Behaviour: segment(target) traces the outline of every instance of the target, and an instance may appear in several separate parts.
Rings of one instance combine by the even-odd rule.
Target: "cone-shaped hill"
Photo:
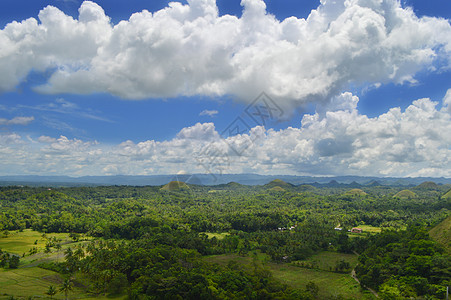
[[[162,187],[161,190],[171,191],[188,190],[189,188],[189,186],[185,183],[181,181],[172,181]]]
[[[424,182],[415,187],[415,189],[431,190],[435,190],[439,189],[439,187],[436,183],[428,181],[426,182]]]
[[[279,179],[276,179],[264,185],[265,188],[270,189],[274,188],[275,187],[279,187],[284,189],[288,189],[293,187],[293,185],[284,181],[283,181]]]
[[[360,189],[356,188],[350,190],[343,194],[346,196],[366,196],[367,194],[367,193]]]
[[[393,198],[405,199],[409,199],[414,198],[417,196],[414,192],[411,191],[406,189],[399,192],[394,195]]]
[[[230,182],[224,185],[225,187],[234,188],[239,188],[243,187],[243,185],[239,183],[235,182],[231,181],[233,182]]]
[[[222,184],[215,186],[218,188],[222,190],[233,190],[244,189],[248,188],[248,186],[240,184],[241,183],[233,182],[233,181],[226,184]]]

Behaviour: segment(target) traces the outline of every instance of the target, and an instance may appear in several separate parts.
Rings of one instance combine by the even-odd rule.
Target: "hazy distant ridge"
[[[295,185],[306,184],[327,184],[332,182],[332,184],[348,184],[371,185],[378,184],[382,185],[399,186],[417,185],[426,181],[431,181],[440,184],[451,184],[451,178],[441,178],[421,177],[411,178],[377,177],[346,176],[326,177],[311,177],[307,176],[275,175],[241,174],[212,175],[208,174],[196,174],[192,175],[166,175],[132,176],[123,175],[113,176],[85,176],[81,177],[59,176],[38,176],[34,175],[22,176],[0,176],[0,186],[21,184],[24,185],[66,185],[70,186],[85,185],[130,185],[135,186],[152,185],[156,186],[163,185],[175,180],[186,182],[191,184],[210,185],[225,184],[233,181],[241,184],[250,185],[263,185],[273,180],[278,179]]]

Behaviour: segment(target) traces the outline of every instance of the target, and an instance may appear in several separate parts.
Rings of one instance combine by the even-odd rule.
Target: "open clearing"
[[[337,264],[337,262],[343,260],[349,263],[353,269],[357,264],[357,255],[353,254],[336,253],[336,252],[325,251],[318,254],[314,255],[306,260],[302,261],[298,261],[301,263],[306,262],[310,263],[314,265],[316,269],[319,269],[325,271],[330,271],[334,269]],[[292,263],[296,265],[297,261]]]
[[[363,233],[379,233],[381,232],[381,228],[380,227],[376,227],[369,225],[361,225],[357,226],[357,227],[362,229]]]
[[[208,237],[210,239],[214,237],[219,240],[221,240],[225,238],[226,236],[230,235],[230,234],[226,232],[224,233],[215,233],[205,232],[205,233]]]

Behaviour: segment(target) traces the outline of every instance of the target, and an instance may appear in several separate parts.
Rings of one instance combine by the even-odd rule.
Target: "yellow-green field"
[[[2,296],[27,297],[48,297],[45,293],[51,285],[58,287],[64,279],[57,273],[37,267],[23,267],[23,268],[8,270],[0,270],[0,300]],[[76,285],[70,295],[74,295],[83,296],[84,291]],[[64,298],[64,294],[59,293],[53,298],[60,299]]]
[[[0,238],[0,250],[19,255],[20,257],[20,264],[18,269],[0,269],[0,299],[8,299],[12,296],[18,298],[27,299],[31,297],[49,298],[45,293],[51,284],[58,289],[64,279],[63,276],[55,272],[37,267],[41,262],[63,261],[64,257],[64,250],[68,247],[73,247],[80,243],[87,243],[84,241],[75,243],[69,238],[69,234],[65,233],[57,234],[46,234],[47,238],[43,237],[41,233],[30,230],[25,230],[22,232],[10,232],[8,236]],[[92,295],[86,293],[86,287],[75,279],[73,290],[69,293],[69,298],[74,299],[85,299],[94,298]],[[51,253],[44,253],[45,245],[47,240],[54,237],[61,240],[62,248],[58,251],[51,247]],[[29,256],[29,250],[35,247],[38,249],[38,253]],[[55,299],[63,299],[66,297],[60,292],[53,297]],[[97,299],[108,299],[105,297],[94,297]],[[25,257],[21,256],[25,253]]]
[[[0,238],[0,249],[6,252],[18,255],[20,256],[20,266],[37,266],[39,263],[53,261],[64,261],[64,251],[69,247],[74,247],[78,244],[82,243],[86,243],[86,241],[74,242],[69,237],[69,233],[54,233],[46,234],[44,238],[41,233],[34,231],[27,229],[22,232],[11,232],[7,237]],[[58,252],[55,248],[51,248],[51,253],[44,253],[44,251],[47,240],[53,238],[60,240],[61,248]],[[32,248],[36,247],[38,251],[36,254],[29,255]]]
[[[380,227],[376,227],[369,225],[360,225],[356,227],[363,229],[363,233],[379,233],[381,232],[381,228]]]
[[[23,253],[28,253],[33,247],[37,247],[39,251],[43,251],[46,243],[46,239],[42,237],[41,233],[27,229],[22,232],[10,232],[8,237],[0,238],[0,249],[7,252],[16,254],[22,256]],[[45,235],[49,238],[55,237],[55,238],[63,240],[60,243],[65,244],[72,242],[69,238],[69,234],[65,233],[53,233]]]

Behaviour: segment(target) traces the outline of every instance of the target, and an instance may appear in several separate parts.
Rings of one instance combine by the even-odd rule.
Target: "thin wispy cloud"
[[[66,115],[70,115],[76,117],[95,120],[105,122],[113,123],[115,122],[106,117],[102,116],[97,112],[89,109],[84,109],[80,108],[77,104],[73,103],[62,98],[58,98],[53,102],[34,105],[18,105],[13,108],[15,110],[21,109],[36,110],[34,111],[48,112]]]
[[[198,116],[206,116],[213,117],[219,113],[217,110],[204,110],[198,114],[200,115]]]
[[[15,117],[11,119],[0,118],[0,125],[27,125],[31,123],[35,119],[32,115],[31,117]]]

